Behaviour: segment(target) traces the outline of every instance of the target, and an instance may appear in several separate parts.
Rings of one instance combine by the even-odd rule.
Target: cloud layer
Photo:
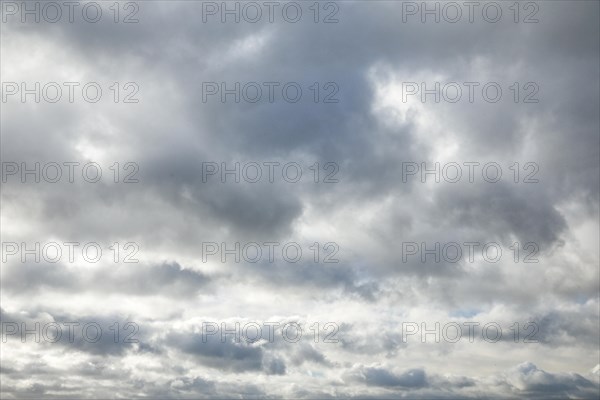
[[[1,366],[2,396],[8,398],[533,398],[597,398],[599,394],[599,311],[600,37],[598,1],[520,2],[518,11],[501,2],[499,21],[490,23],[497,3],[481,2],[469,22],[467,5],[457,2],[463,18],[452,24],[447,3],[427,3],[440,11],[440,20],[422,13],[422,3],[385,1],[283,2],[274,9],[272,23],[262,2],[255,3],[263,13],[258,23],[248,22],[254,11],[244,2],[156,1],[120,2],[118,16],[108,2],[81,2],[70,23],[66,7],[57,23],[47,22],[54,11],[39,3],[40,23],[31,15],[21,22],[21,7],[36,8],[36,2],[2,2],[1,46],[2,102],[2,345]],[[81,88],[93,81],[103,90],[99,102],[86,101]],[[42,90],[48,82],[57,82],[64,92],[59,102],[45,101],[55,92]],[[32,89],[40,81],[40,103],[30,93],[21,102],[22,82]],[[221,21],[221,6],[241,10],[239,24],[230,13]],[[439,103],[435,93],[407,95],[407,90],[435,89],[440,82]],[[96,3],[103,10],[99,22],[88,22]],[[460,101],[447,101],[457,86],[464,90]],[[54,183],[52,162],[61,165],[61,179]],[[255,326],[262,327],[260,339],[247,341]],[[503,95],[496,103],[488,100],[498,86]],[[455,165],[461,166],[461,179],[453,184]],[[263,92],[259,100],[248,101],[258,86]],[[296,7],[303,11],[299,22],[291,22]],[[72,103],[65,82],[75,82]],[[289,101],[299,86],[303,96],[296,102]],[[68,257],[70,242],[76,242],[73,261]],[[59,243],[59,256],[46,244]],[[239,83],[240,93],[224,95]],[[40,182],[32,172],[38,162]],[[263,251],[255,263],[256,244]],[[124,24],[127,15],[140,21]]]

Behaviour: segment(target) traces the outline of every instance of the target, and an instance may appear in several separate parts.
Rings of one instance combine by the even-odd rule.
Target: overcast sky
[[[137,1],[133,2],[14,2],[1,0],[1,155],[2,159],[1,388],[2,398],[489,398],[598,398],[600,390],[599,339],[600,12],[599,1],[475,2],[326,1],[266,2]]]

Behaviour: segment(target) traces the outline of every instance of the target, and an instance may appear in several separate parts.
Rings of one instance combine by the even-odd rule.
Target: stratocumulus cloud
[[[467,398],[596,399],[600,394],[599,334],[600,12],[599,1],[472,2],[336,1],[56,1],[1,1],[0,71],[1,75],[2,236],[0,377],[2,398],[374,398]]]

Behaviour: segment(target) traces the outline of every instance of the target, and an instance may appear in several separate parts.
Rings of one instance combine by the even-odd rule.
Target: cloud
[[[100,262],[21,262],[18,254],[1,266],[3,333],[12,322],[18,327],[2,346],[2,398],[401,398],[597,398],[599,255],[600,76],[598,2],[519,2],[519,14],[506,2],[500,22],[486,23],[479,4],[470,23],[465,9],[458,23],[422,21],[419,14],[402,23],[404,1],[301,3],[304,18],[296,24],[281,18],[282,4],[275,9],[275,22],[202,22],[203,2],[145,2],[137,2],[139,24],[114,23],[114,11],[106,2],[101,22],[21,23],[18,15],[2,25],[2,82],[96,82],[104,89],[98,104],[78,99],[53,103],[20,100],[19,95],[2,104],[2,161],[27,164],[57,162],[79,162],[71,183],[65,168],[60,183],[22,181],[19,173],[2,182],[2,242],[98,242],[107,256]],[[301,323],[303,335],[298,344],[281,340],[252,343],[203,339],[198,327],[205,321],[273,321]],[[503,329],[502,339],[492,344],[478,337],[471,342],[403,342],[402,322],[434,323],[452,321],[497,322]],[[305,252],[300,262],[204,262],[202,243],[300,242]],[[499,103],[459,101],[402,101],[402,83],[425,82],[430,89],[435,82],[481,82],[497,82],[504,90]],[[403,263],[402,243],[471,242],[497,242],[505,248],[501,261],[422,262],[419,256]],[[501,182],[489,183],[476,173],[476,182],[452,182],[402,178],[404,163],[464,162],[499,163],[503,172]],[[21,324],[70,322],[101,324],[105,333],[98,342],[61,338],[57,343],[21,341]],[[204,102],[202,83],[276,82],[276,101],[239,102],[214,96]],[[252,182],[202,178],[202,163],[279,163],[273,181]],[[138,263],[112,262],[114,242],[138,244]],[[110,325],[136,322],[138,343],[115,342]],[[338,263],[313,262],[315,242],[323,259],[325,242],[339,245]],[[114,102],[114,82],[124,97],[126,82],[136,83],[138,103]],[[282,178],[280,167],[292,161],[302,166],[302,179],[294,184]],[[94,184],[83,179],[81,167],[90,161],[102,167],[102,179]],[[285,102],[281,89],[289,81],[303,88],[301,101]],[[529,241],[539,246],[538,263],[523,263]],[[537,323],[536,343],[523,343],[528,322]],[[128,162],[135,163],[137,183],[124,183]],[[328,162],[335,163],[337,183],[324,182]],[[537,183],[525,183],[528,162],[535,162]],[[336,10],[337,23],[314,23]],[[533,86],[538,103],[522,102]],[[534,9],[538,23],[522,23]],[[521,331],[516,343],[513,328],[518,321]],[[130,3],[118,3],[122,18]],[[322,102],[331,93],[339,102]]]

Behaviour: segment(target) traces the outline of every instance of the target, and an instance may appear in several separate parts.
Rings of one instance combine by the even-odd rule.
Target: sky
[[[600,177],[600,3],[596,1],[401,2],[388,0],[296,1],[0,1],[1,152],[2,157],[0,307],[0,395],[5,399],[80,398],[215,399],[222,398],[597,399],[600,394]]]

